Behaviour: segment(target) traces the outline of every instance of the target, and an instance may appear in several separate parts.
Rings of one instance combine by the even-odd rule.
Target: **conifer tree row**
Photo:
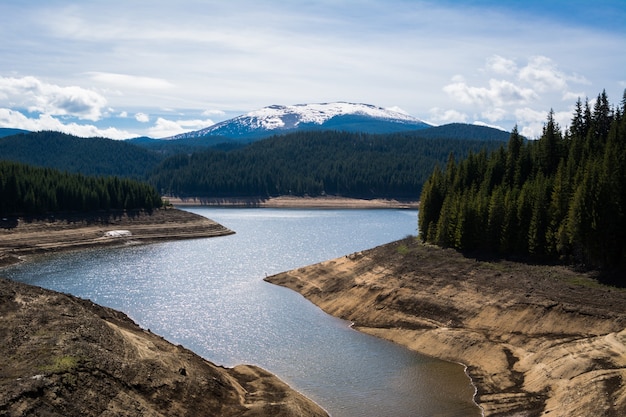
[[[212,150],[170,157],[161,163],[149,180],[164,194],[179,196],[208,196],[212,197],[251,196],[262,197],[284,195],[337,195],[362,198],[393,198],[416,199],[421,191],[421,187],[437,162],[443,159],[453,150],[459,154],[466,155],[468,150],[486,148],[495,149],[503,142],[494,140],[434,139],[423,139],[410,134],[394,134],[378,135],[333,131],[311,131],[279,136],[256,142],[244,148],[227,152]]]
[[[0,161],[0,215],[29,215],[55,212],[109,210],[133,210],[140,209],[151,210],[162,206],[162,199],[155,189],[147,184],[128,179],[121,179],[117,177],[90,177],[77,174],[72,174],[48,168],[40,168],[12,162]]]
[[[543,260],[559,260],[601,268],[624,268],[626,255],[626,99],[626,91],[620,105],[614,108],[609,103],[606,93],[602,92],[591,109],[588,101],[577,100],[570,127],[563,134],[551,110],[539,140],[525,141],[514,128],[507,146],[491,153],[472,153],[459,163],[451,156],[444,170],[436,168],[423,187],[419,217],[419,233],[422,240],[442,246],[468,250],[486,250],[503,254],[515,254]]]

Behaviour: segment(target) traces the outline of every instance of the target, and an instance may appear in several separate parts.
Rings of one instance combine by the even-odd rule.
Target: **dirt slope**
[[[324,411],[271,374],[257,367],[244,365],[229,369],[216,366],[182,347],[173,345],[158,336],[140,328],[123,313],[96,305],[89,301],[43,289],[0,279],[0,416],[130,416],[326,416]]]
[[[487,416],[626,416],[626,292],[597,284],[593,277],[561,267],[536,266],[505,261],[483,262],[464,257],[455,251],[421,245],[413,237],[359,253],[269,277],[267,281],[294,289],[331,314],[352,321],[359,330],[394,341],[416,351],[447,360],[465,363],[477,389],[476,399]]]

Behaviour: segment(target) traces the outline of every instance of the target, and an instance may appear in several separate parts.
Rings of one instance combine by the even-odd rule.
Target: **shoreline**
[[[415,209],[419,208],[419,201],[407,201],[391,199],[360,199],[330,196],[318,197],[308,197],[281,196],[277,197],[263,198],[243,197],[221,198],[213,198],[191,197],[186,198],[170,197],[163,198],[175,206],[196,206],[219,207],[248,208],[292,208],[296,209],[300,208],[307,209]]]
[[[235,232],[210,219],[185,211],[172,208],[166,208],[147,213],[139,211],[118,212],[67,213],[25,218],[12,217],[0,219],[0,266],[18,262],[25,257],[36,254],[76,250],[100,247],[151,243],[161,241],[225,236]]]
[[[9,362],[0,361],[0,408],[14,417],[24,417],[41,413],[71,417],[96,416],[108,413],[132,416],[149,415],[202,415],[206,413],[228,416],[261,415],[322,417],[329,415],[323,408],[273,374],[255,365],[240,364],[230,368],[216,365],[180,345],[174,345],[147,329],[142,329],[122,312],[98,305],[78,297],[0,278],[0,312],[2,317],[0,357],[11,358]],[[235,232],[210,219],[182,210],[169,208],[156,210],[152,213],[128,212],[53,215],[36,218],[0,218],[0,276],[2,267],[19,262],[32,255],[105,247],[144,244],[162,241],[225,236]]]
[[[392,341],[422,354],[463,365],[475,388],[474,401],[486,416],[537,416],[547,414],[560,417],[575,415],[626,415],[626,291],[598,284],[593,275],[581,273],[559,266],[528,265],[502,260],[483,261],[465,257],[458,252],[417,243],[414,237],[372,249],[267,277],[266,281],[289,288],[299,293],[329,314],[351,321],[356,330]]]

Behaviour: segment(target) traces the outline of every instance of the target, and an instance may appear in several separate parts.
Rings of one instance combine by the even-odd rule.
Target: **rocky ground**
[[[147,330],[141,329],[124,314],[72,296],[6,280],[0,278],[0,416],[14,417],[29,416],[53,417],[112,416],[142,417],[175,416],[326,416],[325,411],[266,371],[254,366],[241,365],[231,369],[216,366],[181,346],[175,346]],[[219,224],[195,214],[170,208],[150,213],[97,213],[89,215],[59,215],[36,218],[0,218],[0,266],[17,262],[32,254],[111,245],[125,245],[167,240],[218,236],[235,233]]]
[[[601,285],[592,273],[583,273],[559,266],[532,265],[501,260],[480,260],[452,251],[421,244],[413,237],[391,244],[269,277],[267,281],[294,289],[329,313],[354,322],[357,329],[396,342],[416,351],[446,360],[464,363],[477,388],[476,400],[487,416],[626,416],[626,291]]]

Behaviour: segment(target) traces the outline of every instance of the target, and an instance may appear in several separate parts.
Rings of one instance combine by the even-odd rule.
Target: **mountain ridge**
[[[352,131],[360,131],[364,123],[369,124],[368,133],[389,133],[422,129],[433,127],[426,122],[402,112],[362,103],[333,102],[331,103],[322,103],[287,105],[271,105],[218,123],[203,129],[163,138],[165,140],[177,140],[213,136],[217,136],[246,141],[252,141],[275,134],[288,133],[299,130],[327,130],[325,129]]]

